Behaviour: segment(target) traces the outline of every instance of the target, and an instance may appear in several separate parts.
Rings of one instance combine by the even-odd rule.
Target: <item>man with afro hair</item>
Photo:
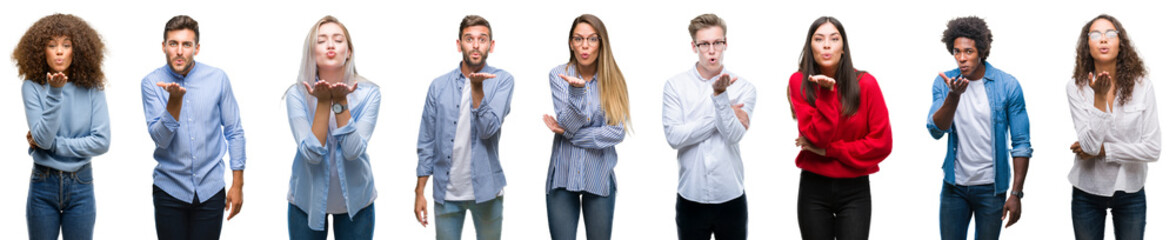
[[[933,138],[939,139],[948,134],[947,150],[943,166],[944,176],[940,199],[940,230],[942,239],[966,239],[971,217],[976,217],[975,239],[998,239],[1002,220],[1008,220],[1005,228],[1012,225],[1020,219],[1023,184],[1032,152],[1028,118],[1021,88],[1016,78],[994,67],[987,61],[993,37],[985,21],[976,16],[957,18],[949,21],[942,37],[942,41],[955,60],[959,68],[939,74],[933,82],[933,100],[927,119],[927,129]],[[1009,155],[1013,158],[1010,172]],[[1011,151],[1007,140],[1011,139]]]

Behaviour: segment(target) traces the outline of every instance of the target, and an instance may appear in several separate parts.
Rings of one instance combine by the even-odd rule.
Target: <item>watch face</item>
[[[332,111],[335,113],[341,113],[343,110],[343,106],[340,104],[336,103],[332,105]]]

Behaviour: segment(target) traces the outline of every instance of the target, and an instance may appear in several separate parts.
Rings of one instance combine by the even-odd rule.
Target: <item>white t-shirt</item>
[[[953,125],[959,138],[956,152],[957,156],[955,163],[955,183],[959,185],[971,186],[976,185],[993,184],[995,179],[993,135],[992,114],[984,83],[989,80],[970,80],[966,91],[961,96],[953,120]]]
[[[471,127],[470,123],[471,105],[471,84],[468,78],[466,78],[466,83],[462,89],[462,97],[453,145],[453,151],[451,165],[449,173],[449,180],[446,187],[445,201],[464,201],[475,200],[473,185],[473,178],[471,172]]]

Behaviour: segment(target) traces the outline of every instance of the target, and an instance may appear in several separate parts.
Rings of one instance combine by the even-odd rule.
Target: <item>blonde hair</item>
[[[596,16],[589,14],[583,14],[575,19],[572,24],[569,34],[569,42],[575,29],[578,24],[583,23],[589,24],[597,33],[600,38],[600,46],[596,60],[597,76],[597,80],[600,81],[599,88],[599,98],[606,117],[608,125],[616,125],[624,123],[625,130],[629,131],[631,123],[629,111],[629,102],[626,82],[620,70],[613,57],[608,37],[607,31],[602,21]],[[573,48],[569,45],[570,58],[567,68],[575,66],[576,62],[576,55]]]
[[[306,96],[310,96],[304,87],[301,87],[301,83],[305,82],[313,85],[318,79],[318,75],[317,63],[315,57],[315,49],[317,42],[318,29],[323,25],[329,23],[335,23],[342,29],[346,39],[349,56],[346,57],[344,68],[344,82],[348,84],[353,84],[357,82],[364,82],[371,83],[367,79],[359,75],[356,70],[354,46],[352,43],[348,29],[339,20],[332,16],[328,15],[322,18],[315,23],[310,30],[304,42],[303,54],[298,76],[296,81],[291,87],[297,89]],[[308,101],[312,100],[308,97]]]

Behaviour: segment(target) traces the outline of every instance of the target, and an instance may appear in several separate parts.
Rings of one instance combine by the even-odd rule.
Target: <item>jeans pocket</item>
[[[45,177],[46,174],[38,169],[34,167],[31,174],[30,178],[30,182],[32,183],[36,183],[44,181]]]
[[[90,167],[84,167],[84,168],[72,174],[72,178],[80,184],[88,185],[93,183],[92,169]]]

